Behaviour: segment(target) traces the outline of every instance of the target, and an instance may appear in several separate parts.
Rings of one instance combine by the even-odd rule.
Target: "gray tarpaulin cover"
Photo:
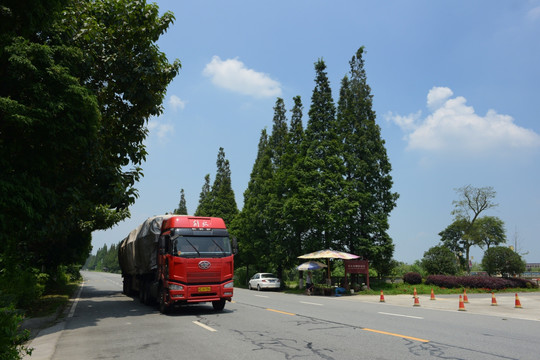
[[[161,230],[162,222],[172,217],[174,215],[160,215],[149,218],[145,222],[135,229],[131,231],[127,237],[123,239],[120,245],[118,254],[120,266],[123,274],[138,275],[148,273],[157,267],[156,254],[157,256],[157,245]]]

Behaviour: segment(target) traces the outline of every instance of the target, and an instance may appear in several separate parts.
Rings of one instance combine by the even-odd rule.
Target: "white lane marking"
[[[416,319],[424,319],[423,317],[411,316],[400,314],[389,313],[383,312],[377,312],[380,314],[393,316],[404,317]]]
[[[264,298],[268,298],[268,296],[260,295],[255,295],[253,296]]]
[[[210,327],[197,321],[193,321],[193,323],[207,330],[212,332],[216,332],[217,330]]]
[[[323,306],[323,304],[317,303],[308,302],[300,301],[300,303],[306,304],[310,305]]]
[[[73,304],[68,315],[68,318],[72,318],[74,315],[76,307],[80,299],[80,296],[82,292],[84,284],[84,282],[82,282],[77,295],[76,299],[75,299]]]

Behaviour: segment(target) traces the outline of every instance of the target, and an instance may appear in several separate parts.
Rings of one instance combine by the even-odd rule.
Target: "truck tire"
[[[131,280],[131,276],[127,275],[124,277],[123,284],[123,291],[126,296],[132,296]]]
[[[169,313],[169,305],[167,301],[168,295],[167,289],[166,289],[161,285],[160,284],[159,291],[158,295],[159,293],[158,305],[160,313],[165,314]]]
[[[144,280],[139,283],[139,299],[140,303],[144,304],[145,288]]]
[[[226,300],[222,299],[217,301],[212,301],[212,304],[215,311],[222,311],[224,309]]]

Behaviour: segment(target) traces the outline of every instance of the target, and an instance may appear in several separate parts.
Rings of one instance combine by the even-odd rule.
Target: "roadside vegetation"
[[[109,229],[130,216],[129,208],[139,196],[135,186],[143,175],[142,166],[148,154],[144,142],[148,133],[148,119],[161,114],[166,90],[181,68],[180,60],[169,61],[156,44],[174,20],[174,15],[144,1],[114,0],[31,0],[22,2],[8,1],[0,7],[0,211],[0,359],[16,360],[31,351],[25,345],[29,335],[19,327],[24,317],[48,314],[65,305],[78,280],[81,263],[91,270],[118,272],[117,245],[106,246],[90,257],[92,231]],[[238,238],[239,252],[235,258],[237,286],[243,286],[256,271],[274,272],[279,278],[295,281],[300,275],[294,272],[301,254],[328,248],[357,254],[370,261],[372,291],[381,287],[409,292],[401,284],[387,284],[384,279],[398,279],[410,271],[422,275],[416,291],[421,291],[428,275],[460,275],[471,272],[469,252],[474,245],[486,250],[481,269],[490,275],[512,277],[523,272],[525,265],[517,246],[513,249],[504,246],[506,239],[503,220],[483,213],[497,206],[493,188],[467,186],[457,189],[459,197],[454,203],[454,221],[439,233],[440,239],[413,265],[399,264],[394,258],[394,241],[389,235],[389,217],[399,197],[393,188],[392,168],[373,108],[373,98],[364,66],[365,49],[361,46],[350,59],[348,73],[341,79],[339,95],[334,98],[323,58],[314,62],[315,84],[305,120],[302,98],[296,96],[288,119],[284,99],[276,98],[271,130],[262,129],[249,182],[244,194],[243,208],[239,212],[231,184],[231,169],[223,148],[219,147],[213,184],[206,174],[195,215],[224,217],[231,234]],[[183,188],[176,214],[187,214]],[[332,263],[332,275],[344,275],[338,261]]]
[[[29,333],[19,328],[24,317],[37,316],[51,311],[65,303],[70,291],[69,284],[91,251],[92,231],[107,229],[130,216],[129,208],[139,196],[135,185],[142,176],[142,166],[147,154],[144,141],[148,133],[147,124],[149,117],[160,115],[167,86],[180,70],[180,60],[170,62],[155,43],[175,19],[171,12],[159,12],[158,6],[144,1],[114,0],[81,1],[77,0],[31,0],[23,2],[8,0],[0,5],[0,200],[0,360],[17,360],[31,351],[24,345]]]

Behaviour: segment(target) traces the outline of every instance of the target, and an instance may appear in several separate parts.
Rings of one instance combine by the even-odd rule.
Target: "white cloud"
[[[535,21],[539,19],[540,19],[540,6],[538,6],[528,11],[527,16],[530,20]]]
[[[474,108],[466,104],[466,98],[459,96],[451,99],[453,93],[449,88],[433,87],[427,95],[427,105],[431,112],[427,117],[421,118],[420,113],[404,116],[389,114],[389,118],[399,126],[406,134],[405,138],[408,142],[408,148],[433,151],[458,153],[491,153],[496,150],[504,151],[513,149],[536,148],[540,147],[540,135],[531,130],[516,125],[513,118],[508,115],[499,114],[494,110],[489,110],[485,116],[476,115]]]
[[[159,121],[159,118],[151,120],[150,120],[148,124],[148,130],[150,131],[150,135],[154,134],[154,132],[159,139],[161,141],[165,140],[173,134],[174,134],[174,128],[173,124],[169,123],[163,123]]]
[[[185,108],[186,102],[175,95],[172,95],[169,99],[169,103],[171,106],[175,111],[179,109],[182,110]]]
[[[246,95],[252,96],[258,98],[280,96],[282,92],[280,83],[270,78],[267,74],[261,73],[251,69],[246,68],[243,62],[239,61],[238,58],[223,60],[218,56],[214,56],[211,62],[207,64],[203,72],[204,75],[211,78],[213,84],[219,87]]]
[[[452,90],[446,87],[433,87],[428,94],[427,99],[427,104],[428,108],[432,109],[436,109],[442,105],[446,100],[453,95]]]

